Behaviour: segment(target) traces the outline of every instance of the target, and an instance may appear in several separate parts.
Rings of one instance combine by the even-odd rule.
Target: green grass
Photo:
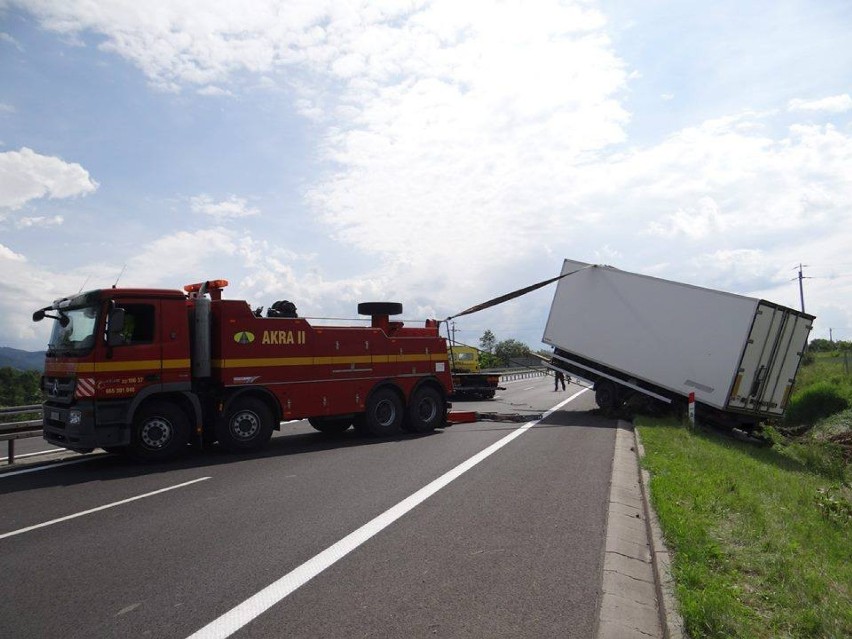
[[[827,383],[837,388],[842,395],[852,402],[852,353],[836,352],[830,352],[808,354],[807,363],[801,367],[796,377],[796,383],[793,396],[818,383]]]
[[[677,597],[688,633],[694,638],[851,637],[852,629],[852,504],[846,467],[827,469],[801,458],[785,447],[759,447],[712,433],[693,431],[673,421],[639,418],[637,424],[645,449],[644,466],[651,472],[651,496],[672,554]]]

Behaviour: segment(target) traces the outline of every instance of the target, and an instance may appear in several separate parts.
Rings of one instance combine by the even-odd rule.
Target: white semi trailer
[[[683,407],[693,392],[699,418],[729,426],[751,429],[763,420],[783,416],[815,316],[762,300],[619,270],[612,267],[565,260],[559,280],[542,340],[555,349],[551,366],[593,383],[597,402],[602,409],[611,409],[648,398]]]

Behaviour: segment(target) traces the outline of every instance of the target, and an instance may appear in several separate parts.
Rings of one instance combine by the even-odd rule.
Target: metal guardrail
[[[504,371],[499,373],[501,381],[510,381],[545,376],[546,374],[545,370],[538,371],[526,369],[528,370],[516,371],[518,372]]]
[[[15,443],[17,439],[36,437],[41,437],[43,433],[43,418],[20,421],[7,421],[7,418],[17,415],[32,413],[42,413],[42,404],[34,405],[0,408],[0,428],[0,441],[7,441],[8,450],[7,459],[7,464],[14,464],[15,452]]]

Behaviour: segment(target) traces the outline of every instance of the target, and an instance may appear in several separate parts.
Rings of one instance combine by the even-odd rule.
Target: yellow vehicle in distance
[[[486,373],[481,370],[479,360],[479,350],[473,347],[451,343],[448,349],[448,357],[451,369],[453,385],[453,391],[451,397],[455,399],[490,399],[494,397],[497,390],[506,390],[499,386],[500,375],[496,373]]]

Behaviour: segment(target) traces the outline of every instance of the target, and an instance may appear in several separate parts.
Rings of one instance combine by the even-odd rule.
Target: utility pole
[[[800,296],[801,308],[802,313],[805,313],[805,308],[803,290],[803,279],[805,279],[802,269],[809,265],[804,265],[800,263],[798,267],[798,276]]]
[[[831,328],[829,329],[830,333],[830,343],[833,343],[833,329]]]

